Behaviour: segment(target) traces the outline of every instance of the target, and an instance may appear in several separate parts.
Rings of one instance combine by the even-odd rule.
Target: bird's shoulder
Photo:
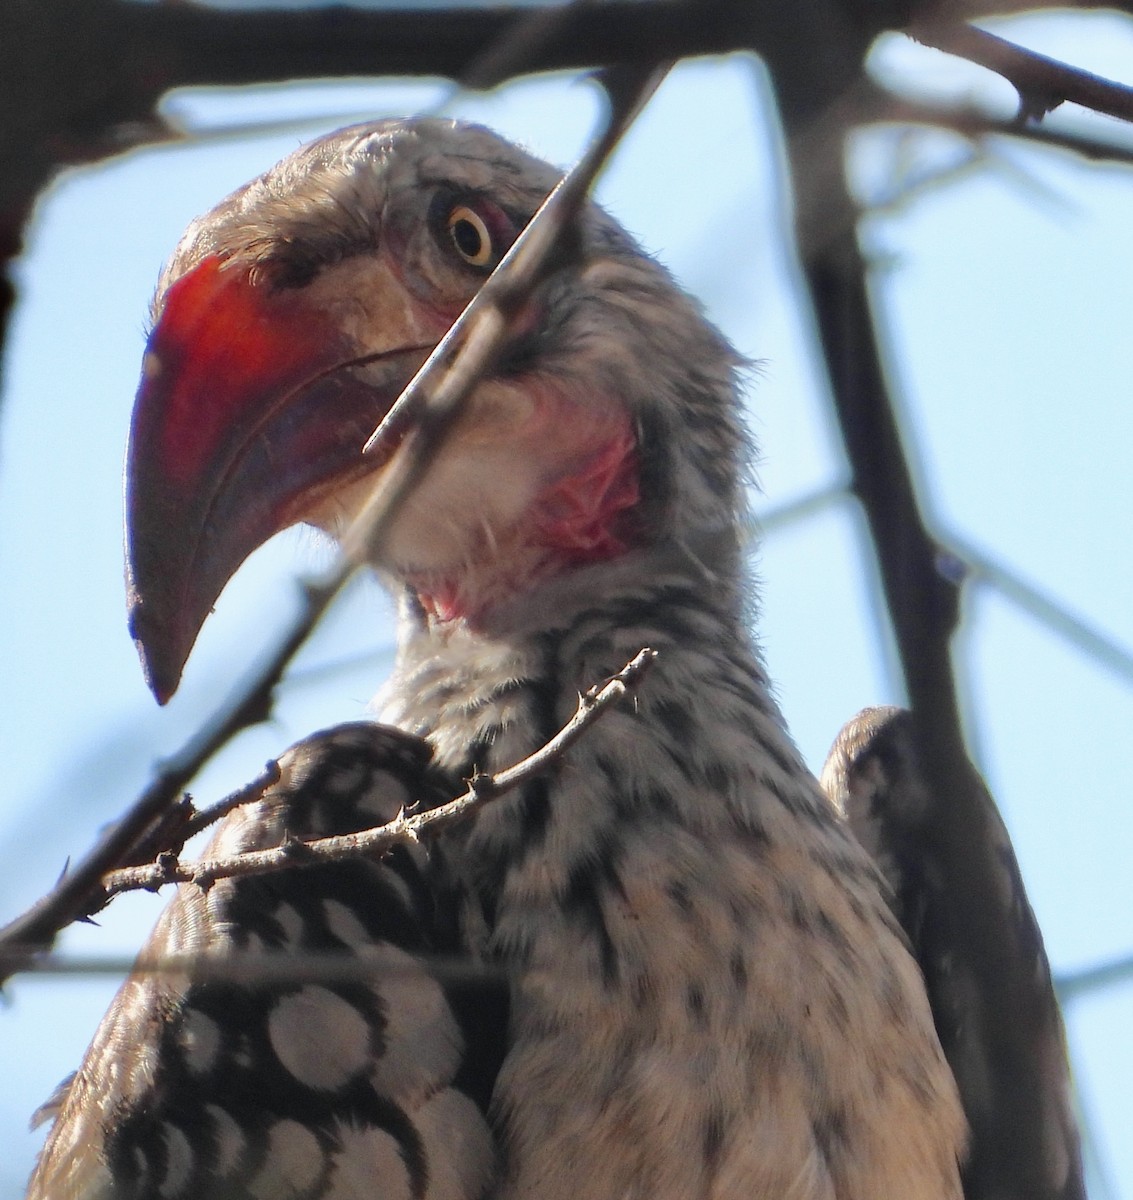
[[[204,852],[209,861],[288,846],[298,865],[269,873],[181,886],[141,953],[149,968],[128,978],[104,1019],[80,1070],[53,1101],[57,1119],[32,1183],[29,1200],[284,1194],[370,1195],[377,1184],[383,1196],[471,1197],[479,1194],[492,1170],[493,1146],[467,1067],[463,1023],[469,985],[448,987],[442,968],[452,940],[439,917],[428,859],[419,847],[399,846],[379,859],[356,855],[321,865],[302,865],[303,842],[379,826],[407,810],[432,807],[454,794],[423,740],[390,727],[355,722],[306,738],[281,756],[279,778],[260,798],[229,813]],[[461,1133],[459,1151],[446,1143],[455,1129]]]

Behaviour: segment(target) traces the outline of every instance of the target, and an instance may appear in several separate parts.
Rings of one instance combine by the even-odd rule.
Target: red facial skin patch
[[[556,481],[537,501],[535,514],[541,542],[561,555],[565,562],[579,564],[611,558],[624,553],[628,546],[615,528],[619,515],[637,504],[641,498],[636,443],[627,419],[616,435],[579,470]]]
[[[347,351],[329,323],[320,321],[299,292],[275,291],[250,285],[244,269],[224,269],[222,260],[211,255],[169,288],[160,320],[151,339],[143,369],[142,396],[155,388],[162,392],[157,456],[167,477],[180,484],[198,483],[220,444],[229,440],[248,415],[259,416],[263,396],[283,403],[291,390],[339,362]]]

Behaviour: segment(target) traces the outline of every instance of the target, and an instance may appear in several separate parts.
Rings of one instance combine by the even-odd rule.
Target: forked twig
[[[441,806],[415,813],[400,812],[395,819],[377,828],[309,840],[291,839],[276,847],[212,859],[182,863],[173,855],[164,855],[151,864],[122,868],[105,874],[102,881],[105,902],[124,891],[153,890],[170,883],[194,883],[206,887],[218,880],[266,873],[302,866],[315,866],[362,857],[377,857],[399,844],[419,841],[422,835],[456,824],[484,804],[508,792],[548,769],[615,703],[637,684],[658,653],[645,647],[615,675],[580,695],[575,713],[563,728],[543,746],[512,766],[494,774],[476,773],[468,782],[466,792]]]
[[[255,779],[215,803],[194,813],[185,824],[185,835],[181,845],[227,815],[234,809],[258,799],[275,783],[279,783],[279,764],[273,757]]]
[[[657,651],[645,647],[617,673],[580,696],[574,715],[549,741],[516,764],[493,774],[474,774],[463,794],[438,807],[410,814],[404,811],[385,825],[349,834],[306,840],[290,839],[271,849],[182,863],[174,853],[161,853],[153,863],[116,869],[104,874],[91,910],[96,912],[124,891],[155,890],[172,883],[193,883],[207,888],[218,880],[379,856],[397,845],[420,840],[423,835],[453,825],[483,806],[544,772],[563,756],[607,710],[638,684],[657,656]],[[0,943],[0,973],[6,978],[17,971],[35,969],[37,945]],[[229,809],[263,791],[274,764],[269,764],[268,771],[259,780],[206,812],[217,812],[225,805]]]

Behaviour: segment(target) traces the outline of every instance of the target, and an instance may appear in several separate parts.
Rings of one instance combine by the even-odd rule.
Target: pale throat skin
[[[605,397],[574,397],[551,380],[526,379],[483,383],[468,399],[452,433],[416,489],[406,498],[374,566],[382,575],[408,583],[428,611],[443,621],[465,620],[479,626],[499,604],[572,567],[625,554],[631,534],[625,519],[640,500],[635,439],[629,414]],[[365,476],[321,501],[307,519],[333,536],[341,536],[358,514],[374,486],[374,476]]]
[[[536,296],[543,318],[503,372],[477,387],[444,448],[396,520],[374,567],[401,599],[397,664],[379,699],[380,719],[429,740],[438,767],[456,777],[509,766],[542,745],[574,712],[579,694],[650,645],[659,657],[631,701],[605,715],[549,774],[494,802],[427,850],[433,894],[451,900],[459,954],[503,969],[511,996],[501,1066],[483,1110],[460,1090],[459,1059],[470,1047],[443,1021],[446,1062],[407,1098],[388,1091],[414,1136],[396,1144],[383,1128],[351,1125],[332,1151],[316,1145],[298,1166],[333,1181],[317,1200],[940,1200],[960,1200],[965,1124],[916,965],[883,898],[878,873],[821,792],[788,735],[751,635],[742,533],[751,448],[739,418],[741,362],[694,301],[598,207],[588,207],[571,257]],[[558,174],[487,131],[443,121],[389,122],[340,132],[298,152],[189,228],[163,286],[215,254],[296,275],[290,293],[343,335],[349,371],[364,354],[422,348],[442,311],[452,317],[476,286],[412,205],[438,188],[488,198],[504,212],[532,213]],[[372,485],[355,463],[338,487],[314,486],[290,515],[340,536]],[[110,1200],[114,1193],[104,1164],[96,1187],[30,1193],[37,1200]],[[60,1145],[90,1145],[87,1114],[55,1130]],[[420,1195],[404,1184],[408,1140],[426,1161]],[[393,1027],[417,1014],[408,985],[385,1010]],[[113,1011],[90,1054],[119,1038]],[[418,1052],[413,1041],[396,1046],[399,1066]],[[378,1054],[375,1078],[392,1074]]]

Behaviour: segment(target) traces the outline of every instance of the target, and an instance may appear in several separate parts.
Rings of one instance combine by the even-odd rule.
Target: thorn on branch
[[[1039,124],[1045,116],[1063,103],[1066,99],[1048,91],[1022,90],[1017,88],[1018,98],[1018,108],[1014,121],[1015,125],[1022,127],[1032,123]]]
[[[477,802],[482,802],[491,799],[498,789],[496,779],[489,773],[477,770],[465,781],[469,791]]]
[[[393,820],[387,826],[393,836],[397,836],[414,843],[420,842],[419,836],[413,818],[408,816],[404,805]]]
[[[301,859],[307,854],[308,844],[295,835],[288,833],[284,838],[278,849],[281,856],[285,858],[295,860]]]
[[[186,826],[185,836],[181,845],[175,848],[179,851],[186,841],[218,821],[236,808],[259,800],[269,788],[278,783],[281,777],[281,769],[278,761],[273,759],[267,762],[263,771],[249,784],[233,792],[217,803],[194,813],[191,819]]]
[[[158,891],[161,886],[168,883],[175,882],[178,877],[180,865],[178,854],[171,851],[167,851],[158,855],[155,861],[160,878],[155,880],[147,889],[153,892]]]

